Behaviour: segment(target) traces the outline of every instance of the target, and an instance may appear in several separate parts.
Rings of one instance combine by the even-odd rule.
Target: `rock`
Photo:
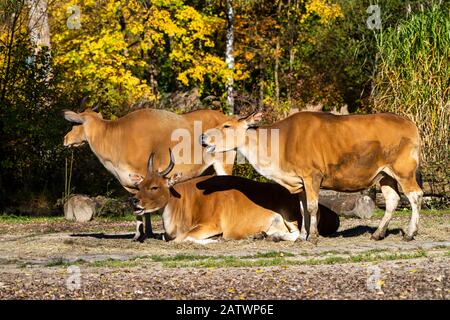
[[[95,217],[100,216],[118,215],[123,216],[131,213],[132,209],[128,201],[120,199],[107,198],[103,196],[91,197],[84,195],[73,195],[64,203],[64,212],[66,220],[73,220],[81,222],[86,222],[91,220]]]
[[[369,196],[358,193],[342,193],[333,191],[325,190],[321,190],[319,197],[319,202],[323,205],[327,207],[341,216],[351,217],[366,218],[370,218],[373,214],[375,207],[375,203]]]
[[[93,219],[94,215],[95,216],[98,205],[96,201],[87,196],[83,195],[73,195],[68,199],[64,205],[64,212],[66,220],[73,220],[79,222],[87,222]]]

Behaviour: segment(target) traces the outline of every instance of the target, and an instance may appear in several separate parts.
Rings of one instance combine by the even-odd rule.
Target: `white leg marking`
[[[300,233],[297,227],[292,223],[284,220],[280,214],[275,214],[271,225],[266,232],[267,235],[272,238],[278,240],[291,241],[295,241],[300,237]]]
[[[205,244],[217,243],[218,241],[219,240],[211,239],[197,239],[189,236],[185,238],[184,241],[189,241],[198,244],[207,245]]]
[[[143,222],[140,220],[136,220],[136,232],[134,237],[133,240],[136,240],[141,237],[142,233],[141,232],[141,228],[143,231]]]
[[[318,202],[319,201],[316,200],[308,202],[307,207],[308,213],[310,217],[310,228],[309,233],[310,237],[313,236],[317,237],[319,236],[318,231],[318,222],[317,218],[318,208]]]
[[[300,236],[300,232],[298,230],[296,231],[284,234],[282,238],[283,240],[287,241],[291,241],[293,242],[297,240]]]
[[[417,234],[419,222],[419,218],[422,200],[423,192],[421,191],[414,191],[416,192],[411,192],[407,194],[406,195],[411,205],[412,210],[412,214],[408,230],[407,236],[412,237]]]
[[[226,170],[225,172],[224,167],[222,163],[218,162],[214,162],[213,164],[214,170],[215,170],[217,175],[227,175]]]
[[[307,237],[307,233],[305,219],[305,214],[307,214],[304,209],[303,203],[304,202],[300,201],[300,209],[302,217],[302,222],[300,235],[300,239],[304,241],[306,241]]]
[[[396,208],[400,199],[400,197],[396,191],[391,187],[387,185],[383,185],[381,188],[382,193],[385,199],[386,207],[385,213],[380,223],[375,235],[379,237],[384,237],[386,230],[391,219],[392,215]]]
[[[268,236],[273,239],[277,240],[290,241],[294,242],[295,241],[299,238],[300,234],[300,232],[299,231],[289,232],[283,232],[278,231],[271,233],[267,233]]]

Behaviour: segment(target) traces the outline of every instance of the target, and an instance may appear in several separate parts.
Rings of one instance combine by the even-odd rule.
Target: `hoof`
[[[272,236],[268,236],[264,239],[267,241],[275,242],[279,242],[281,241],[280,237],[271,235]]]
[[[274,242],[280,242],[282,239],[279,237],[271,237],[271,240]]]
[[[298,240],[305,241],[306,241],[308,236],[306,235],[308,234],[302,233],[301,233],[298,239]]]
[[[261,232],[260,232],[254,235],[253,238],[255,240],[262,240],[266,238],[267,238],[267,234],[263,231]]]
[[[161,240],[164,240],[164,234],[162,233],[153,233],[146,235],[145,239],[146,238],[151,239]]]
[[[405,234],[403,237],[403,240],[408,242],[414,240],[414,236],[409,235]]]
[[[314,245],[317,245],[318,243],[318,237],[316,236],[310,236],[307,241]]]
[[[385,237],[385,235],[382,235],[374,233],[374,234],[371,235],[371,240],[378,241],[383,240]]]
[[[146,235],[142,234],[138,234],[139,233],[135,234],[135,235],[132,240],[134,242],[138,242],[143,243],[146,238],[147,238]]]

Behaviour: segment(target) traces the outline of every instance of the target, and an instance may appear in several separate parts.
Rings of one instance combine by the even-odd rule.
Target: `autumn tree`
[[[223,58],[215,50],[215,36],[225,25],[224,20],[216,15],[202,13],[180,0],[161,0],[143,1],[135,0],[120,2],[111,0],[95,1],[85,0],[81,1],[70,1],[64,4],[54,3],[52,22],[54,33],[53,40],[55,44],[55,62],[63,68],[67,80],[60,84],[62,88],[79,91],[83,95],[89,95],[91,103],[114,107],[127,106],[140,100],[157,101],[160,97],[160,91],[169,92],[197,87],[201,95],[207,86],[210,92],[215,88],[223,89],[227,80],[232,76],[233,70],[228,69]],[[81,28],[77,30],[66,29],[67,9],[76,5],[81,9]]]

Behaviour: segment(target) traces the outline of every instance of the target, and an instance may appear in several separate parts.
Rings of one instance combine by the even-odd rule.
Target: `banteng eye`
[[[151,189],[149,190],[156,190],[160,188],[157,186],[153,186],[149,188]]]
[[[223,128],[230,128],[232,126],[228,125],[224,125]]]

